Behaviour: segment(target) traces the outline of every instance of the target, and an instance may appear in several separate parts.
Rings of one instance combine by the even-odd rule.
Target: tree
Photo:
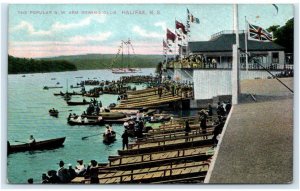
[[[275,25],[271,26],[267,29],[269,32],[273,32],[274,38],[275,38],[274,42],[286,48],[285,52],[288,53],[293,53],[294,47],[293,48],[294,44],[294,18],[293,18],[289,20],[288,20],[284,26],[279,27],[279,25]]]

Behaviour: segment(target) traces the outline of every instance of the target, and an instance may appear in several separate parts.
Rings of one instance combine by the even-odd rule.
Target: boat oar
[[[102,134],[104,133],[98,133],[100,134],[93,135],[82,137],[82,140],[84,140],[90,137],[97,136]]]
[[[14,141],[14,142],[18,142],[28,144],[27,142],[18,141]]]

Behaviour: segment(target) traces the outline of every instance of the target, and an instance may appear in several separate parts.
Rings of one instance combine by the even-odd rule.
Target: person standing
[[[185,130],[186,141],[187,143],[188,139],[189,133],[191,130],[188,120],[186,120],[185,123],[185,128],[184,132]]]
[[[172,95],[174,98],[175,94],[175,84],[174,82],[171,86]]]
[[[225,107],[226,111],[227,116],[228,115],[230,111],[231,107],[231,105],[230,101],[228,101]]]
[[[208,107],[208,116],[211,117],[212,117],[213,113],[213,110],[211,104],[209,104]]]
[[[126,146],[127,151],[128,149],[128,134],[126,129],[122,135],[123,151],[125,147]]]
[[[206,134],[207,133],[206,128],[207,130],[207,117],[205,113],[201,113],[203,114],[200,116],[200,126],[202,133],[202,134]],[[206,137],[207,139],[207,136]]]

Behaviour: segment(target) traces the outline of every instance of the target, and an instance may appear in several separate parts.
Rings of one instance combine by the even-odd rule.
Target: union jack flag
[[[248,23],[248,39],[251,40],[259,41],[268,42],[273,40],[273,36],[272,34],[267,32],[266,30],[261,27]]]

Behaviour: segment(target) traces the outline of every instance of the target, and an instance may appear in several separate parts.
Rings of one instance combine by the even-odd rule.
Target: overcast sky
[[[162,39],[165,38],[166,28],[174,31],[175,27],[175,18],[186,25],[187,9],[200,20],[200,24],[191,24],[191,41],[204,40],[209,40],[211,35],[223,30],[232,30],[233,22],[232,5],[189,4],[189,5],[178,4],[134,5],[102,5],[98,4],[80,5],[70,5],[10,5],[9,10],[9,54],[15,56],[32,58],[65,55],[72,55],[94,53],[113,54],[117,53],[121,40],[131,39],[134,47],[137,54],[162,54]],[[270,4],[261,4],[259,5],[239,5],[239,27],[242,31],[245,27],[245,15],[249,22],[260,26],[266,28],[272,25],[284,25],[287,20],[293,17],[293,5],[278,4],[278,15],[274,6]],[[90,11],[97,11],[91,15]]]

